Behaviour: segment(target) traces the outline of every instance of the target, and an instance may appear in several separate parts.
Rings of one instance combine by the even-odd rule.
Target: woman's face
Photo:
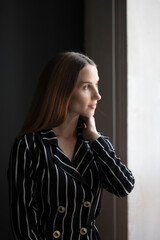
[[[98,83],[99,79],[98,72],[96,66],[92,65],[86,65],[79,73],[78,78],[69,103],[68,113],[71,114],[85,117],[89,118],[93,116],[95,112],[97,101],[101,99],[101,97],[98,90]]]

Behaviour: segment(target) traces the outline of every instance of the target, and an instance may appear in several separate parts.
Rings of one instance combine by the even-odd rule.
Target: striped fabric
[[[102,135],[90,145],[88,142],[83,140],[82,135],[81,128],[78,126],[78,139],[75,149],[73,163],[69,160],[58,146],[56,137],[52,129],[25,135],[17,138],[13,146],[11,154],[8,172],[10,199],[10,206],[11,220],[14,238],[18,240],[50,240],[54,239],[63,240],[99,240],[100,238],[95,224],[95,220],[100,210],[100,206],[101,196],[103,188],[119,197],[123,197],[130,193],[134,185],[134,179],[131,172],[121,161],[116,155],[114,149],[108,139]]]

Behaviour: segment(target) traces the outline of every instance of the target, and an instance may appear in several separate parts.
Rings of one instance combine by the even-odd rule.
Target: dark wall
[[[12,239],[11,235],[8,205],[8,188],[6,171],[7,172],[10,149],[15,136],[21,127],[33,95],[34,90],[41,71],[44,66],[52,56],[59,52],[69,50],[79,51],[84,52],[84,19],[83,21],[84,5],[83,0],[73,1],[75,0],[49,0],[45,1],[31,0],[1,0],[0,13],[0,25],[1,29],[0,48],[0,68],[1,72],[0,79],[0,110],[1,140],[0,147],[1,145],[0,191],[1,195],[0,214],[1,229],[0,234],[0,239]]]

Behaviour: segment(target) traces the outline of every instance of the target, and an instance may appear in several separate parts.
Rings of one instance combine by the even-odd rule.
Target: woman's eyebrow
[[[81,84],[85,84],[89,83],[89,84],[93,82],[90,81],[83,81],[79,83]]]
[[[92,84],[94,82],[90,81],[82,81],[78,84],[82,85],[80,84],[88,84],[86,83]],[[100,80],[98,79],[97,79],[96,83]]]

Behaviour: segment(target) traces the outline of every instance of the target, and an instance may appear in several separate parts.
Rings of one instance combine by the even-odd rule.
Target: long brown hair
[[[63,52],[65,53],[60,53],[48,62],[41,74],[33,100],[27,116],[23,126],[19,134],[22,135],[27,133],[34,132],[55,127],[61,124],[65,119],[67,114],[69,101],[80,71],[83,67],[89,64],[94,65],[96,64],[86,56],[80,53],[72,52]]]

